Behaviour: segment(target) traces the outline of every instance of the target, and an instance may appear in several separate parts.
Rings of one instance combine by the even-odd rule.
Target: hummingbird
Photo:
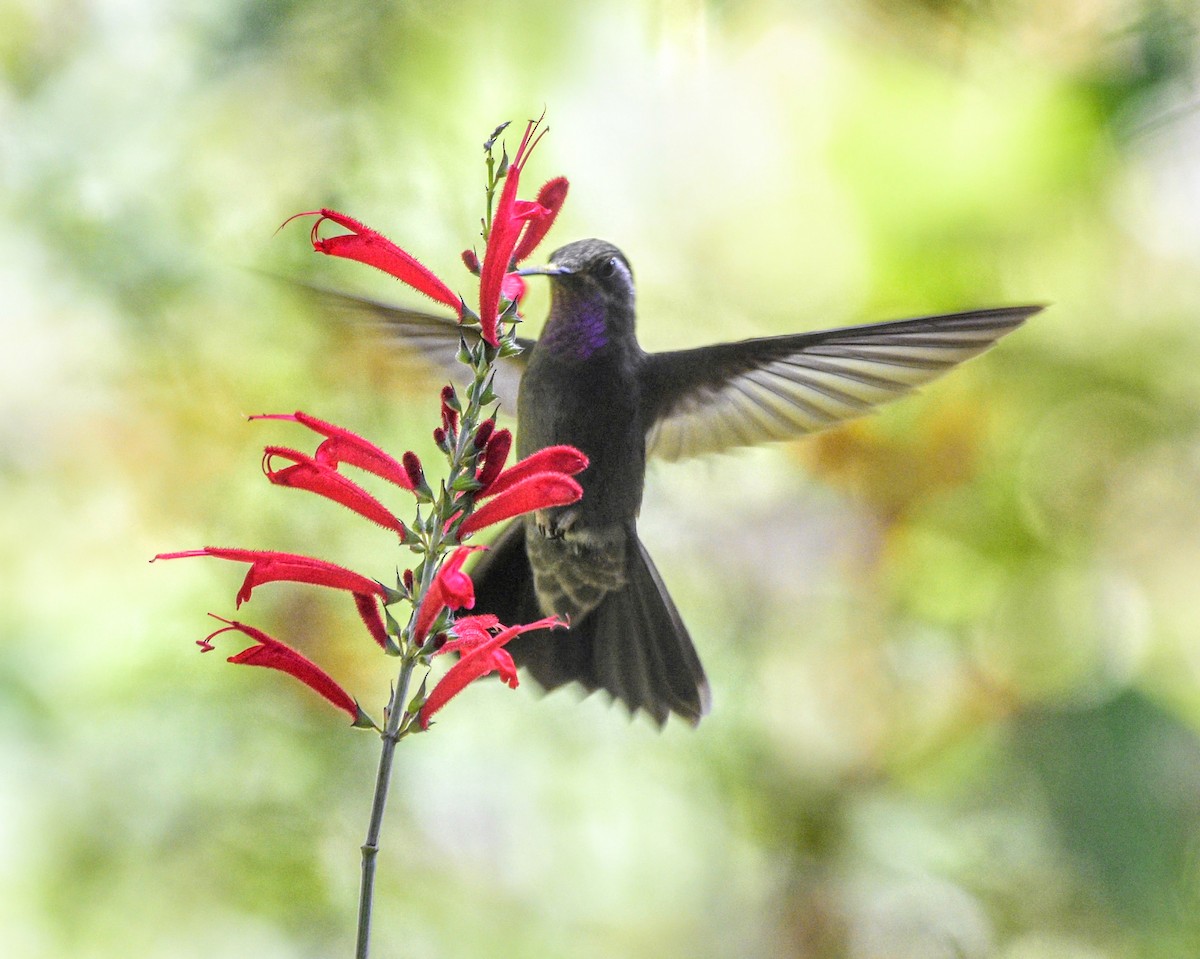
[[[494,388],[504,409],[517,409],[517,449],[522,458],[548,445],[570,444],[588,455],[590,466],[576,477],[584,491],[580,501],[512,520],[473,569],[477,612],[494,613],[503,623],[520,623],[555,614],[569,621],[569,630],[522,635],[506,648],[546,691],[575,682],[589,692],[603,689],[635,715],[643,710],[661,727],[672,713],[695,726],[710,707],[710,687],[689,632],[637,531],[648,457],[674,460],[766,442],[793,439],[841,423],[912,391],[983,351],[1043,308],[1037,305],[991,308],[658,352],[644,352],[636,338],[636,293],[630,261],[614,244],[598,239],[583,239],[558,248],[544,266],[522,268],[519,275],[545,275],[551,283],[551,307],[539,339],[518,338],[521,354],[498,361]],[[452,370],[461,336],[478,335],[447,318],[342,294],[328,294],[345,307],[367,312],[400,345]]]

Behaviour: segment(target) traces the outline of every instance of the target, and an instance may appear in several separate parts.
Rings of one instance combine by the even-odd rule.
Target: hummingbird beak
[[[569,268],[552,264],[548,264],[543,266],[536,266],[524,267],[513,271],[516,275],[521,276],[541,275],[552,276],[568,275],[576,272]]]

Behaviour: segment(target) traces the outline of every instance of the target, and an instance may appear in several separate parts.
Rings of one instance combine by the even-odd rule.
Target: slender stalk
[[[400,735],[399,730],[407,707],[409,683],[417,660],[412,656],[405,656],[382,736],[382,747],[366,840],[362,846],[362,866],[355,959],[368,959],[373,903],[374,884],[380,836],[391,778],[394,753]]]

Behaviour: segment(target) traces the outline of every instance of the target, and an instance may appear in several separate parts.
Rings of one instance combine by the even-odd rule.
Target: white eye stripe
[[[609,279],[614,280],[619,277],[624,286],[632,293],[634,288],[632,274],[629,268],[620,257],[612,257],[609,261],[613,269],[612,273],[608,275]]]

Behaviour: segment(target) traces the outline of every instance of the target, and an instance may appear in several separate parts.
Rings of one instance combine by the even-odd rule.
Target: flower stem
[[[368,959],[369,955],[374,886],[380,838],[391,778],[395,749],[398,742],[408,732],[408,728],[402,728],[408,719],[408,692],[413,671],[419,660],[419,649],[406,643],[400,671],[382,735],[382,746],[366,839],[361,847],[362,857],[361,878],[355,959]],[[423,598],[430,588],[443,552],[443,524],[454,509],[453,497],[447,492],[440,497],[435,507],[437,522],[433,523],[425,545],[426,559],[420,583],[413,601],[412,614],[406,636],[410,637]],[[478,404],[473,402],[465,410],[458,442],[450,457],[450,477],[451,483],[463,467],[463,460],[479,417]]]
[[[369,950],[375,876],[379,841],[391,778],[395,747],[400,737],[400,726],[406,715],[409,683],[416,661],[416,656],[408,655],[404,657],[382,737],[382,747],[366,840],[361,848],[362,866],[355,959],[368,959]]]

